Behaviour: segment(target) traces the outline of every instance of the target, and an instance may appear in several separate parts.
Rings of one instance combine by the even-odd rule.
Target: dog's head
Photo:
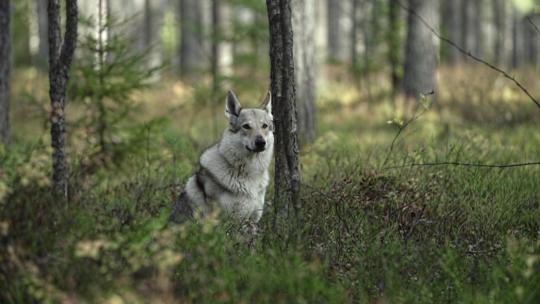
[[[250,108],[242,109],[241,105],[233,91],[229,91],[226,98],[225,114],[229,120],[229,127],[230,131],[239,136],[241,142],[248,151],[256,153],[264,151],[273,147],[273,119],[271,111],[271,93],[268,92],[260,108]]]

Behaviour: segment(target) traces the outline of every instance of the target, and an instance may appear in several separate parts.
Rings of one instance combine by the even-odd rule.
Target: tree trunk
[[[401,76],[399,71],[400,67],[400,51],[401,47],[400,38],[400,29],[399,22],[400,14],[399,0],[389,0],[388,15],[388,20],[389,28],[387,33],[388,55],[388,61],[390,65],[391,70],[390,75],[392,90],[392,95],[396,95],[399,90],[401,81]]]
[[[66,90],[69,77],[69,70],[73,57],[76,46],[77,38],[78,15],[77,0],[66,0],[66,19],[64,39],[61,38],[60,4],[60,0],[49,0],[48,5],[48,27],[49,49],[49,91],[51,103],[51,143],[53,150],[52,161],[53,159],[53,186],[56,193],[62,195],[67,198],[67,173],[65,161],[65,117],[64,113]]]
[[[328,59],[332,61],[342,62],[346,62],[348,58],[346,44],[347,30],[345,26],[346,13],[345,2],[344,0],[327,0],[328,26],[328,31],[327,35],[328,43]]]
[[[486,36],[485,27],[486,23],[484,11],[484,0],[476,0],[474,1],[468,1],[473,3],[473,14],[474,18],[472,19],[473,23],[473,40],[474,44],[472,49],[475,55],[481,58],[486,58],[485,49],[485,41],[484,37]]]
[[[436,74],[438,51],[438,41],[424,24],[419,19],[418,15],[434,28],[438,28],[438,1],[430,0],[409,0],[409,5],[410,11],[408,17],[408,29],[406,45],[403,87],[405,95],[410,98],[417,98],[436,89]]]
[[[538,21],[540,15],[533,13],[524,17],[523,21],[524,25],[524,43],[525,41],[524,50],[524,58],[528,65],[529,66],[537,69],[539,65],[539,58],[538,54],[540,50],[540,35],[534,25],[540,24]]]
[[[360,4],[360,0],[352,0],[351,15],[351,28],[350,39],[351,51],[350,49],[351,55],[351,65],[353,69],[353,73],[357,71],[359,62],[358,61],[358,31],[359,25],[358,27],[359,20],[358,11]]]
[[[292,0],[294,43],[294,60],[296,92],[296,106],[298,114],[298,131],[299,137],[302,141],[311,142],[315,139],[316,134],[315,113],[315,80],[314,76],[315,60],[314,56],[315,42],[314,32],[315,28],[315,3],[310,0]]]
[[[447,33],[448,38],[455,43],[460,44],[462,43],[461,32],[461,21],[462,17],[461,12],[461,0],[446,0],[444,19],[442,21],[445,23],[444,28]],[[453,47],[447,47],[447,60],[450,65],[454,65],[458,64],[461,59],[462,54],[459,51],[459,50]]]
[[[37,62],[39,67],[45,70],[47,67],[48,50],[49,46],[48,47],[47,20],[47,1],[37,1],[37,5],[38,29],[38,34],[39,42],[38,47]]]
[[[211,66],[213,81],[213,88],[215,93],[221,92],[221,79],[224,77],[230,77],[232,74],[232,60],[233,62],[232,45],[230,41],[231,32],[230,7],[221,1],[217,0],[212,0],[212,25]],[[221,96],[221,93],[217,94]]]
[[[144,31],[143,36],[143,47],[146,51],[147,50],[152,46],[153,38],[153,22],[152,5],[151,0],[144,0],[144,23],[143,21],[144,26],[143,31]]]
[[[271,83],[272,101],[272,112],[274,117],[276,142],[275,143],[275,187],[274,205],[276,209],[276,215],[284,211],[289,211],[293,207],[299,220],[299,201],[300,180],[296,114],[294,65],[293,52],[293,34],[291,20],[291,9],[289,0],[267,0],[270,40]]]
[[[514,5],[513,12],[512,37],[512,67],[515,69],[520,67],[523,63],[525,39],[524,38],[524,27],[523,16]]]
[[[0,3],[0,144],[8,145],[10,138],[9,109],[10,107],[10,76],[11,54],[11,44],[10,21],[10,0],[2,0]]]
[[[495,64],[500,65],[505,63],[506,54],[505,50],[506,50],[505,44],[506,45],[507,24],[507,19],[506,0],[493,0],[493,17],[495,29],[494,55]]]
[[[193,81],[196,80],[203,67],[204,56],[203,55],[203,44],[202,29],[203,25],[202,18],[202,8],[200,0],[180,0],[180,48],[179,48],[180,75]]]
[[[474,9],[474,1],[468,0],[461,0],[461,39],[460,43],[462,48],[467,51],[474,52],[474,37],[473,33],[474,19],[475,17],[473,13]],[[462,54],[462,56],[465,60],[469,59],[466,54]]]

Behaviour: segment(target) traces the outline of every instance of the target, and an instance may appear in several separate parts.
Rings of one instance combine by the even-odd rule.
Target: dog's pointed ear
[[[261,107],[269,114],[271,115],[272,113],[272,98],[271,91],[268,91],[263,102]]]
[[[228,91],[225,103],[225,116],[231,120],[237,118],[239,114],[241,109],[241,105],[236,96],[232,91]]]

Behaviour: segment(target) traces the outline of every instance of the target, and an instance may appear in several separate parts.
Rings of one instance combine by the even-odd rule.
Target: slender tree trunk
[[[524,27],[523,16],[514,5],[513,12],[512,37],[512,66],[514,69],[518,68],[522,65],[524,53],[524,43],[525,45],[524,36]]]
[[[360,4],[360,0],[352,0],[351,17],[351,33],[350,37],[351,53],[351,65],[353,69],[353,72],[356,72],[358,65],[358,51],[357,53],[358,45],[358,11]]]
[[[473,14],[474,18],[472,18],[473,24],[473,38],[474,43],[473,52],[478,56],[482,58],[486,57],[485,50],[485,39],[484,39],[486,35],[485,31],[485,27],[486,23],[484,11],[484,0],[477,0],[473,1],[469,1],[473,4]]]
[[[212,0],[212,23],[211,66],[213,81],[213,88],[214,92],[221,96],[221,93],[217,93],[221,90],[221,79],[232,76],[232,60],[233,62],[232,45],[230,41],[231,32],[230,7],[222,1],[218,0]]]
[[[450,40],[456,43],[462,43],[461,32],[461,22],[462,18],[461,9],[461,0],[446,0],[445,3],[445,12],[443,20],[445,24],[445,29]],[[461,59],[462,54],[456,48],[452,47],[448,47],[447,58],[449,65],[455,65],[459,63]]]
[[[505,51],[507,27],[507,13],[505,0],[493,0],[493,17],[495,29],[494,55],[495,64],[500,65],[505,62],[506,53]]]
[[[399,25],[400,11],[398,0],[389,0],[388,15],[388,20],[389,28],[387,33],[388,53],[388,59],[390,66],[391,71],[390,75],[392,90],[392,94],[395,96],[399,90],[401,81],[401,76],[399,71],[400,67],[400,51],[401,47],[400,38],[400,29]]]
[[[196,80],[203,67],[204,56],[203,55],[203,48],[202,29],[203,25],[202,18],[202,5],[200,0],[180,0],[180,46],[179,50],[180,73],[183,77],[190,79],[193,81]]]
[[[37,6],[38,28],[38,36],[39,40],[38,49],[38,58],[37,62],[39,67],[45,69],[47,68],[48,48],[49,48],[48,44],[47,15],[47,1],[42,0],[37,2]]]
[[[328,31],[327,35],[328,43],[328,56],[331,61],[346,62],[347,58],[347,52],[345,40],[346,34],[346,29],[344,24],[346,11],[345,10],[345,0],[327,0],[328,26]]]
[[[474,52],[474,37],[473,33],[474,19],[475,17],[473,13],[474,9],[474,1],[468,0],[461,0],[461,47],[467,51]],[[469,59],[466,54],[462,54],[462,56],[465,60]]]
[[[298,114],[298,130],[299,138],[304,141],[309,142],[313,141],[316,135],[315,112],[315,80],[314,76],[315,60],[314,56],[315,40],[314,34],[315,26],[315,3],[310,0],[292,0],[294,43],[294,54],[296,90],[296,106]]]
[[[49,80],[50,86],[49,91],[51,103],[51,144],[53,149],[53,153],[52,157],[53,161],[53,186],[56,193],[60,194],[67,198],[67,186],[68,186],[65,156],[65,112],[64,114],[66,90],[69,77],[69,71],[76,45],[77,37],[78,15],[77,0],[66,0],[66,28],[63,40],[61,37],[61,27],[60,0],[49,0],[48,5],[48,26],[49,48]]]
[[[143,41],[143,45],[145,50],[149,49],[152,45],[153,37],[153,22],[152,5],[151,0],[144,0],[144,16]]]
[[[10,98],[10,76],[11,54],[11,44],[10,21],[10,0],[1,0],[0,3],[0,144],[8,145],[10,138],[10,125],[9,120]]]
[[[434,0],[409,0],[409,7],[413,13],[409,12],[408,19],[408,30],[406,46],[403,87],[405,95],[410,98],[417,98],[436,89],[436,72],[438,56],[438,42],[430,31],[419,19],[415,14],[422,17],[428,23],[436,29],[438,25],[438,1]]]
[[[212,96],[213,104],[211,105],[213,110],[213,128],[216,135],[219,133],[219,127],[217,121],[216,105],[221,103],[220,98],[218,104],[218,96],[222,96],[222,90],[223,78],[228,77],[232,75],[232,44],[228,41],[230,33],[230,11],[228,5],[219,0],[212,0],[211,5],[212,10],[211,23],[212,34],[211,45],[211,62],[212,84]]]
[[[299,201],[300,180],[296,114],[294,65],[293,52],[293,31],[291,21],[291,9],[289,0],[267,0],[270,40],[271,83],[272,101],[272,108],[275,124],[275,190],[274,205],[278,214],[284,210],[289,211],[293,207],[299,217]]]
[[[538,68],[539,64],[540,39],[540,35],[535,27],[538,27],[539,23],[540,15],[538,14],[532,13],[524,17],[524,41],[525,43],[524,48],[525,54],[524,58],[530,67]]]

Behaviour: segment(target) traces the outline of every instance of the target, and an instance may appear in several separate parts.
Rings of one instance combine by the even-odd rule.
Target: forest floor
[[[282,303],[439,303],[443,302],[496,303],[539,303],[540,295],[540,166],[504,168],[417,164],[457,162],[494,165],[540,161],[540,109],[507,80],[477,67],[439,71],[439,88],[419,104],[417,119],[408,124],[396,115],[395,106],[386,86],[370,87],[366,83],[385,83],[379,75],[355,84],[349,80],[324,83],[319,90],[317,141],[301,146],[302,191],[301,225],[291,218],[273,227],[272,185],[268,190],[268,203],[255,244],[251,248],[230,222],[217,215],[181,226],[165,225],[172,201],[196,166],[199,152],[216,140],[226,124],[221,101],[211,103],[206,88],[192,88],[172,80],[162,80],[156,87],[134,96],[140,108],[111,131],[113,146],[98,158],[92,129],[79,127],[76,119],[92,113],[87,104],[69,105],[66,112],[70,120],[67,128],[70,163],[70,196],[68,201],[55,198],[49,191],[50,150],[48,146],[46,85],[34,70],[15,73],[13,116],[13,145],[0,151],[0,303],[56,302],[143,303],[187,302]],[[256,87],[241,86],[236,90],[241,101],[254,107],[264,93],[264,81]],[[539,78],[525,71],[517,75],[535,96],[540,96]]]

